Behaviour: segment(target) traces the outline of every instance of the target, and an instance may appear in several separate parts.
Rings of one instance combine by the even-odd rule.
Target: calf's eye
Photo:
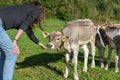
[[[60,38],[57,38],[57,40],[60,40]]]

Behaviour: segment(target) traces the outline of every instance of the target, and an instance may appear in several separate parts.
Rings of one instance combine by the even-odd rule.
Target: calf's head
[[[54,31],[50,33],[46,32],[44,32],[42,33],[44,37],[45,38],[49,38],[49,43],[48,41],[47,47],[50,49],[57,49],[61,47],[62,46],[69,52],[71,52],[71,48],[69,42],[69,38],[65,36],[59,31]]]
[[[44,32],[42,33],[45,38],[49,38],[49,43],[47,45],[48,48],[52,49],[59,48],[61,46],[62,42],[62,33],[59,31],[54,31],[50,33],[46,32]]]

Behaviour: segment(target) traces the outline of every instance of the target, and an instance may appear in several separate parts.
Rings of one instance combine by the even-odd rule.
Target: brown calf
[[[91,67],[95,67],[95,63],[94,59],[95,55],[95,35],[96,31],[93,23],[90,19],[80,19],[72,21],[71,21],[66,24],[66,26],[61,30],[63,31],[53,31],[52,33],[44,32],[43,35],[49,38],[48,48],[53,49],[58,48],[63,45],[66,50],[65,58],[66,60],[66,67],[64,75],[65,78],[67,78],[68,74],[68,64],[70,59],[70,55],[72,51],[73,53],[73,57],[72,61],[74,65],[74,80],[79,80],[77,71],[78,55],[79,49],[80,47],[83,48],[84,52],[84,64],[83,71],[86,72],[87,72],[87,68],[88,58],[89,51],[87,45],[89,42],[91,46],[92,60]]]

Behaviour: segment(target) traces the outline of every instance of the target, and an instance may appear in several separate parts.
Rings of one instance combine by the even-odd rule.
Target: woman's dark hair
[[[34,22],[38,24],[40,29],[43,30],[41,27],[42,25],[41,26],[41,22],[45,17],[45,10],[43,5],[36,0],[28,3],[26,3],[24,4],[36,6],[40,11],[40,15],[39,15],[38,19],[34,20],[36,21]]]

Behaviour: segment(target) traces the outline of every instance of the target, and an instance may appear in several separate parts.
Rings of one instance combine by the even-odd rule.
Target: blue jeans
[[[12,51],[14,47],[14,46],[11,40],[6,32],[3,28],[1,18],[0,21],[0,80],[12,80],[14,72],[15,65],[17,57],[17,55],[14,55]]]

